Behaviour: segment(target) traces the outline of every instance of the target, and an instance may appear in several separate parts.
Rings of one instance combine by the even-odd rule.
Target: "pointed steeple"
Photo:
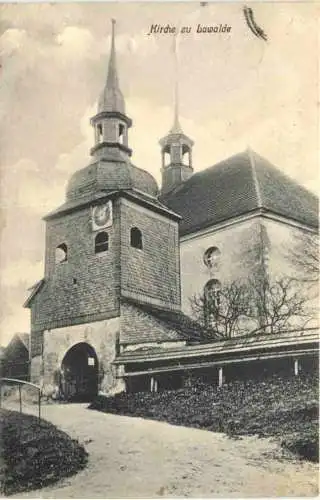
[[[174,122],[172,127],[170,131],[171,134],[178,134],[183,133],[180,123],[179,118],[179,84],[177,76],[176,77],[175,87],[174,100]]]
[[[124,159],[131,155],[131,150],[128,146],[128,129],[132,124],[132,120],[125,115],[125,103],[124,98],[119,86],[119,80],[117,71],[115,41],[115,27],[116,21],[112,18],[111,48],[109,60],[107,77],[105,86],[98,102],[98,107],[97,114],[91,119],[91,123],[95,131],[95,144],[91,151],[91,155],[101,157],[109,156],[119,157],[119,154]]]
[[[178,65],[178,60],[176,42],[176,36],[174,42],[175,72],[174,97],[174,118],[173,125],[168,134],[160,140],[161,151],[162,155],[162,194],[167,193],[186,180],[193,174],[192,159],[192,151],[193,141],[183,133],[179,118],[179,88]]]
[[[110,53],[108,69],[107,78],[105,87],[100,97],[98,107],[98,112],[109,111],[117,111],[125,115],[125,105],[124,98],[119,86],[119,81],[118,77],[116,60],[115,37],[115,27],[116,21],[113,18],[112,20],[111,46]]]

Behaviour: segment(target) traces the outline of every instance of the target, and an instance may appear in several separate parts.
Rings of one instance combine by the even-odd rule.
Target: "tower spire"
[[[106,85],[109,90],[115,89],[119,89],[119,84],[116,63],[115,40],[115,28],[116,20],[112,18],[111,23],[112,23],[111,42],[110,56],[109,61],[107,77],[107,81]]]
[[[174,73],[175,77],[174,92],[174,121],[173,126],[171,129],[170,133],[182,133],[182,130],[179,119],[179,68],[177,48],[177,35],[175,35],[174,38],[174,43],[173,47],[174,53]]]
[[[116,20],[112,18],[111,23],[111,44],[110,53],[107,76],[106,84],[102,94],[99,101],[98,108],[98,112],[109,111],[117,111],[125,115],[125,104],[123,95],[120,89],[117,68],[116,59],[115,36],[115,30]]]
[[[162,176],[162,194],[166,194],[171,191],[180,184],[188,179],[193,174],[192,157],[192,151],[193,141],[183,133],[179,119],[179,70],[177,46],[177,35],[175,35],[173,42],[174,64],[174,116],[173,125],[168,134],[160,140],[162,159],[162,166],[161,170]]]
[[[131,119],[126,116],[125,109],[125,103],[123,95],[120,89],[116,61],[115,34],[115,26],[116,22],[113,18],[111,21],[111,45],[106,82],[102,93],[98,102],[97,114],[91,119],[91,123],[94,129],[95,135],[95,143],[91,151],[92,155],[98,157],[110,157],[119,158],[119,154],[126,161],[132,152],[128,145],[128,130],[132,124]]]

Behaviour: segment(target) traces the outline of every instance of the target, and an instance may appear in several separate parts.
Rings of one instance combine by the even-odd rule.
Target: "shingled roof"
[[[122,297],[122,302],[134,306],[143,312],[153,317],[177,333],[177,339],[191,341],[199,341],[203,330],[200,324],[180,311],[171,310],[159,307],[152,304],[147,304],[130,298]],[[151,339],[151,332],[148,332],[148,338]]]
[[[184,235],[253,211],[257,209],[263,209],[307,225],[314,228],[318,227],[318,198],[313,194],[283,173],[268,161],[253,151],[248,149],[196,174],[168,194],[161,197],[161,202],[183,217],[180,226],[180,234]]]

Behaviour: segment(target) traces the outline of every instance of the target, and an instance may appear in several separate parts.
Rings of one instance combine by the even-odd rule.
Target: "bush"
[[[299,455],[300,457],[313,462],[319,462],[319,434],[317,426],[313,426],[306,430],[301,434],[288,435],[281,441],[281,446],[288,449],[295,454]]]
[[[109,397],[99,396],[90,407],[104,412],[135,416],[165,421],[174,424],[206,429],[216,432],[223,432],[231,436],[242,435],[257,435],[261,437],[276,436],[280,439],[294,434],[303,440],[287,448],[296,453],[301,453],[304,458],[308,459],[312,456],[316,456],[312,451],[318,431],[318,379],[313,376],[308,375],[286,379],[275,376],[259,381],[250,380],[244,381],[236,381],[223,385],[221,388],[195,381],[192,386],[174,391],[167,391],[156,393],[122,393]],[[306,434],[305,433],[306,426],[311,431]],[[284,440],[284,447],[288,441]]]
[[[29,415],[0,410],[0,423],[2,431],[1,448],[1,455],[4,461],[1,472],[1,490],[3,494],[7,495],[41,487],[60,479],[74,474],[85,466],[87,462],[87,451],[77,442],[48,422]]]

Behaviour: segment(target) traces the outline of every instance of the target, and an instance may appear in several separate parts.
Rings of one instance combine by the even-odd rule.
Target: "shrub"
[[[309,375],[299,377],[285,378],[275,376],[259,381],[255,380],[236,381],[223,385],[221,388],[194,380],[192,386],[174,391],[166,391],[155,393],[144,392],[127,394],[122,393],[109,397],[100,396],[90,407],[104,412],[135,416],[165,421],[174,424],[202,428],[217,432],[224,432],[231,436],[241,435],[276,436],[280,439],[295,434],[301,441],[296,440],[294,446],[284,439],[283,444],[295,453],[302,454],[304,458],[314,457],[315,437],[318,431],[318,381],[316,377]],[[311,430],[306,435],[305,432],[306,427]]]
[[[41,487],[64,477],[70,476],[86,466],[87,458],[87,451],[77,442],[51,424],[43,420],[39,420],[33,416],[1,410],[0,415],[0,423],[2,431],[1,452],[4,464],[1,473],[2,480],[1,491],[6,495]]]

